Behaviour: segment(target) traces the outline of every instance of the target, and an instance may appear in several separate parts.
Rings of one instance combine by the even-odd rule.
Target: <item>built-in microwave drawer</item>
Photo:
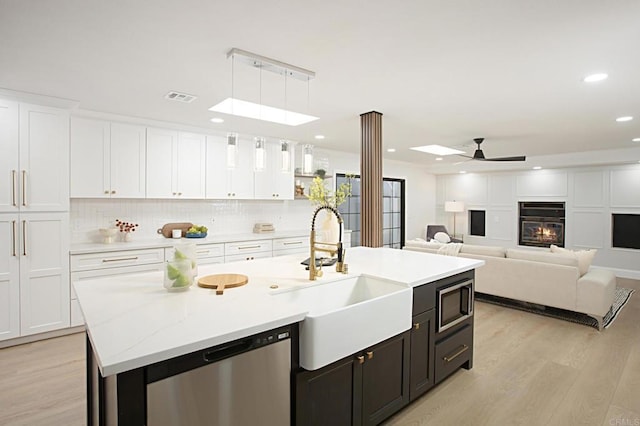
[[[435,350],[435,381],[437,384],[472,358],[473,351],[473,326],[466,325],[445,339],[436,343]]]
[[[156,248],[154,249],[147,249],[120,251],[94,253],[74,255],[70,255],[70,265],[71,271],[80,271],[121,267],[159,263],[164,263],[164,248]]]
[[[273,248],[272,240],[256,240],[254,241],[245,241],[241,242],[225,243],[224,252],[225,256],[244,255],[244,254],[266,252],[272,252],[272,246]]]

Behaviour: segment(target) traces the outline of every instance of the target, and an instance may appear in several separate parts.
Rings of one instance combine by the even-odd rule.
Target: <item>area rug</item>
[[[572,322],[598,328],[597,320],[585,314],[575,312],[557,308],[539,305],[495,296],[481,293],[475,293],[475,299],[479,301],[507,307],[547,316]],[[612,307],[603,319],[604,328],[608,328],[614,321],[622,309],[627,303],[635,290],[624,288],[616,288],[615,296]]]

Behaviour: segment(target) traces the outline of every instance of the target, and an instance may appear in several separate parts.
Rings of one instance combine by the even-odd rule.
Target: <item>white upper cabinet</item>
[[[254,199],[254,164],[253,141],[237,136],[235,148],[229,148],[226,137],[218,136],[207,136],[206,163],[206,198],[211,199]]]
[[[105,121],[86,118],[72,117],[71,124],[71,175],[70,196],[77,198],[145,198],[145,163],[146,159],[145,142],[145,127],[136,125],[113,123]]]
[[[110,191],[112,197],[123,198],[145,198],[145,179],[146,147],[145,138],[146,130],[144,126],[126,124],[112,123],[111,127],[110,150]]]
[[[19,173],[19,145],[18,141],[19,119],[19,104],[14,102],[5,101],[0,99],[0,149],[2,153],[0,157],[0,212],[11,212],[19,210],[19,189],[18,185]]]
[[[69,209],[69,117],[67,112],[63,110],[26,104],[21,104],[0,100],[0,146],[2,150],[0,157],[0,212],[33,211],[65,211]]]
[[[291,200],[294,198],[294,184],[293,161],[295,157],[294,152],[294,144],[288,141],[285,146],[282,142],[267,142],[264,154],[264,167],[261,169],[256,169],[254,179],[256,199]]]
[[[201,199],[205,197],[205,187],[206,137],[202,135],[159,129],[147,128],[147,153],[146,180],[147,184],[146,193],[147,198],[182,198]]]

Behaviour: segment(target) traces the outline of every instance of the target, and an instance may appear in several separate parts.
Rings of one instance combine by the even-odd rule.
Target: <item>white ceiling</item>
[[[0,88],[78,100],[82,109],[181,123],[212,129],[292,139],[338,150],[358,152],[360,143],[359,114],[374,110],[383,113],[383,147],[398,150],[384,157],[423,164],[436,173],[491,166],[503,167],[572,165],[607,158],[602,162],[640,161],[640,144],[630,141],[640,135],[640,2],[636,0],[522,0],[448,1],[416,0],[395,2],[374,0],[184,1],[0,0]],[[321,117],[318,121],[295,128],[224,115],[224,124],[211,124],[208,108],[231,95],[231,62],[225,55],[233,46],[317,72],[310,84],[288,81],[287,107]],[[284,78],[235,63],[233,88],[237,97],[258,99],[261,80],[263,102],[284,107]],[[486,137],[483,149],[487,157],[528,155],[527,164],[467,163],[453,165],[460,157],[435,162],[435,156],[408,150],[411,146],[437,144],[465,149],[471,155],[473,137]],[[168,101],[162,97],[171,89],[199,96],[191,105]],[[592,72],[607,72],[610,79],[590,86],[581,79]],[[615,123],[615,118],[626,114],[637,118],[629,123]],[[325,141],[314,141],[314,134],[325,134]]]

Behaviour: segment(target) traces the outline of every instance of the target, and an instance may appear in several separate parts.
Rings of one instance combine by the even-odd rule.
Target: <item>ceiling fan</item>
[[[457,155],[464,157],[474,160],[487,161],[525,161],[527,156],[496,157],[498,158],[486,158],[480,146],[484,139],[485,138],[473,138],[474,142],[477,144],[477,148],[472,156],[468,156],[460,154]]]

